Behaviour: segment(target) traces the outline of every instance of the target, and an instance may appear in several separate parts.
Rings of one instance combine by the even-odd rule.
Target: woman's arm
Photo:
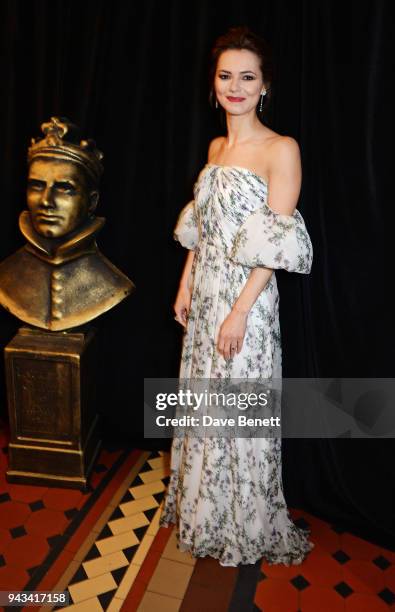
[[[247,315],[251,309],[258,297],[265,287],[274,271],[272,269],[264,268],[255,268],[252,269],[245,285],[238,298],[234,304],[232,310],[242,315]]]
[[[273,270],[266,268],[255,268],[251,270],[249,277],[233,307],[230,313],[226,318],[221,326],[218,338],[217,345],[218,351],[227,359],[240,352],[242,347],[246,328],[247,318],[251,308],[271,277]]]
[[[176,314],[175,319],[182,325],[186,327],[188,313],[190,308],[191,298],[191,274],[195,252],[191,250],[188,253],[181,277],[174,307],[174,310]]]
[[[189,312],[191,299],[191,274],[194,257],[194,251],[190,250],[187,257],[182,275],[180,281],[179,287],[174,306],[174,310],[176,314],[175,319],[186,328],[187,317]],[[210,142],[208,150],[208,162],[216,153],[224,138],[222,137],[217,137]]]
[[[296,140],[290,137],[284,137],[272,144],[271,157],[272,163],[269,169],[269,193],[268,206],[279,214],[292,215],[297,205],[301,186],[301,166],[299,145]],[[217,344],[218,351],[227,359],[241,351],[245,333],[248,314],[260,294],[264,289],[274,271],[269,268],[258,267],[252,269],[248,279],[231,311],[224,321],[220,329]]]
[[[272,161],[268,169],[269,190],[268,197],[268,204],[270,208],[279,214],[292,216],[298,203],[301,188],[302,174],[300,150],[297,140],[291,137],[285,136],[271,144],[270,157]]]

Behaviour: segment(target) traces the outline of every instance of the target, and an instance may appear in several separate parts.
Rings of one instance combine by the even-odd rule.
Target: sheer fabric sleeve
[[[180,212],[173,234],[175,240],[177,240],[184,247],[190,250],[195,250],[199,240],[199,233],[194,204],[194,200],[191,200]]]
[[[293,216],[278,214],[267,206],[251,213],[239,228],[234,238],[230,253],[230,259],[236,262],[252,268],[257,267],[264,267],[274,269],[284,269],[290,272],[309,274],[312,266],[313,252],[312,244],[303,219],[299,211],[295,210]]]

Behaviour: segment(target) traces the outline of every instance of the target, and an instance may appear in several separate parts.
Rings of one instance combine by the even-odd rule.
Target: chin
[[[63,236],[66,232],[62,231],[60,228],[48,227],[48,225],[40,225],[35,228],[38,233],[43,236],[49,238],[57,238]]]
[[[243,109],[237,110],[233,108],[229,109],[227,108],[225,109],[228,114],[232,116],[240,116],[248,114],[249,110],[247,109]]]
[[[58,232],[48,228],[40,228],[39,233],[44,236],[50,238],[58,237]]]
[[[238,108],[228,102],[228,103],[223,106],[224,110],[229,114],[231,115],[238,116],[246,114],[252,109],[240,106]]]

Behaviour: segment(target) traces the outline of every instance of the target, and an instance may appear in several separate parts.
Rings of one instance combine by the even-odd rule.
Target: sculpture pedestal
[[[95,384],[97,348],[97,329],[89,327],[60,332],[52,332],[23,326],[5,348],[5,356],[8,404],[10,424],[9,467],[6,476],[8,481],[76,488],[85,488],[92,467],[100,447],[100,442],[97,431],[98,417],[95,410]]]

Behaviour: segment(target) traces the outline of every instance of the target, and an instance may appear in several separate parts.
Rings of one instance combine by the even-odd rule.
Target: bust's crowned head
[[[52,117],[50,121],[42,124],[43,137],[32,139],[28,152],[29,172],[28,179],[27,202],[34,228],[38,233],[47,237],[62,237],[77,229],[96,208],[99,196],[98,187],[103,168],[101,162],[103,155],[96,147],[94,141],[81,139],[78,128],[67,119]]]

